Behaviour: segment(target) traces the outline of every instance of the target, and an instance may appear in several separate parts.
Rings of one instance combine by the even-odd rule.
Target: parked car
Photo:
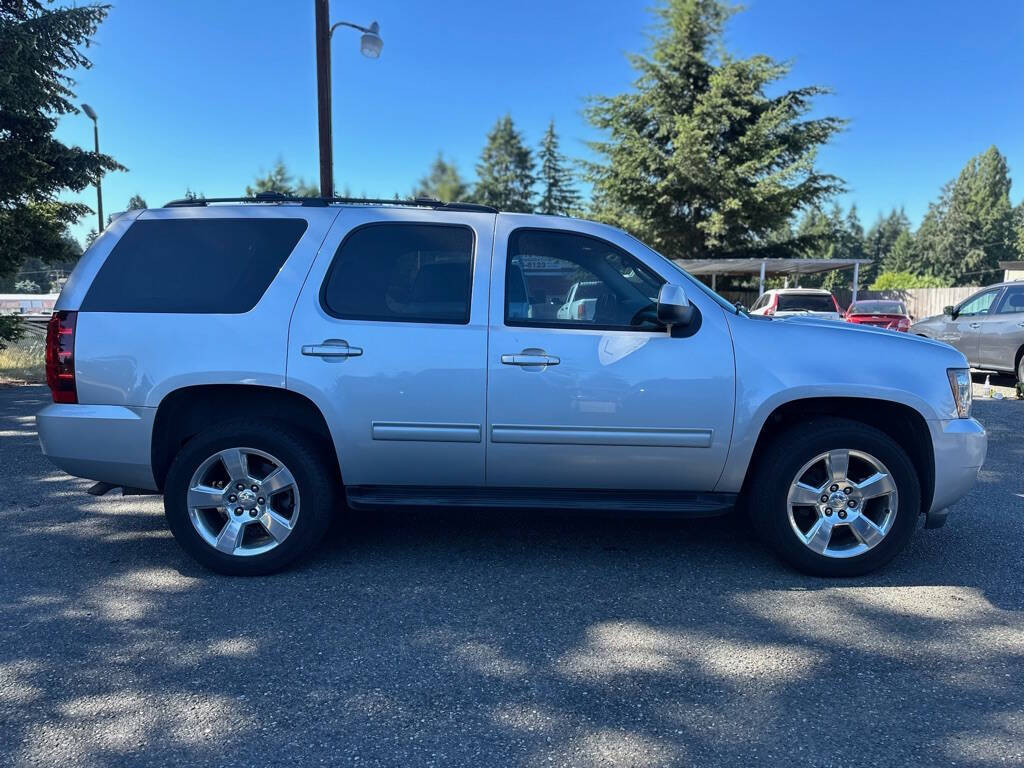
[[[604,285],[599,280],[575,282],[570,288],[563,304],[557,311],[556,318],[562,320],[593,320],[598,298],[604,291]]]
[[[802,315],[834,320],[841,320],[841,311],[835,298],[829,291],[818,289],[785,288],[783,289],[772,289],[761,295],[750,310],[750,314],[781,317]]]
[[[971,416],[971,383],[965,357],[944,343],[809,317],[752,317],[628,234],[605,225],[570,218],[504,213],[478,205],[380,201],[357,204],[264,195],[255,201],[184,201],[119,217],[84,254],[60,296],[47,337],[47,379],[54,401],[37,415],[43,451],[60,469],[98,481],[91,492],[162,493],[168,525],[182,547],[205,566],[229,574],[269,574],[311,551],[344,501],[360,509],[400,506],[538,507],[707,516],[740,507],[766,542],[794,567],[822,575],[858,575],[879,567],[903,549],[921,519],[934,528],[975,482],[986,453],[986,432]],[[601,283],[600,298],[583,317],[539,317],[523,311],[524,296],[565,296],[582,273]]]
[[[964,354],[973,368],[1016,374],[1018,381],[1024,382],[1024,281],[1012,281],[990,286],[979,291],[957,305],[946,307],[943,314],[922,320],[912,325],[909,331],[920,336],[947,342]]]
[[[853,302],[844,315],[844,319],[848,322],[864,325],[869,325],[886,329],[905,332],[909,330],[912,320],[903,302],[894,300],[864,300]]]

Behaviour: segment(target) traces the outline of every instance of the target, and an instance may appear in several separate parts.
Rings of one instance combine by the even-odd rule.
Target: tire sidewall
[[[884,565],[903,549],[916,528],[921,509],[921,496],[919,480],[913,464],[903,449],[884,433],[861,424],[834,421],[817,427],[811,423],[784,434],[771,447],[776,459],[768,463],[752,490],[756,494],[759,487],[764,499],[750,499],[750,506],[756,526],[773,547],[783,558],[802,571],[821,576],[850,576],[861,575]],[[861,555],[848,558],[830,558],[812,551],[798,538],[789,521],[788,510],[789,489],[799,470],[815,456],[836,449],[860,450],[879,459],[890,472],[897,486],[898,500],[896,518],[882,542]]]
[[[175,457],[167,474],[164,491],[165,515],[174,537],[185,550],[203,565],[217,572],[232,575],[261,575],[280,570],[317,544],[327,528],[333,501],[331,484],[321,462],[305,441],[273,426],[261,427],[246,422],[211,428],[188,441]],[[273,455],[285,465],[295,478],[300,501],[299,514],[293,530],[285,540],[267,553],[249,556],[228,555],[213,548],[198,534],[190,519],[186,496],[194,473],[200,464],[220,450],[238,447],[257,449]]]

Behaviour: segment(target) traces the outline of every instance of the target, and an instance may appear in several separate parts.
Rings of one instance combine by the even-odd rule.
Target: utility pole
[[[101,173],[97,177],[96,183],[97,195],[98,223],[97,234],[103,233],[104,227],[104,222],[101,183]],[[87,104],[83,104],[82,108],[86,115],[93,121],[94,127],[94,143],[96,156],[99,157],[98,124],[98,118],[96,112]]]
[[[316,51],[320,178],[320,195],[326,197],[334,196],[332,126],[331,119],[331,80],[329,0],[315,0],[315,29]]]

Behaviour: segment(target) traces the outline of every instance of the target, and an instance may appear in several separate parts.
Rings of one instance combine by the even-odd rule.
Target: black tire
[[[921,495],[919,478],[911,460],[899,444],[883,432],[857,421],[831,417],[817,419],[793,426],[774,438],[762,452],[746,490],[745,507],[757,532],[783,560],[805,573],[829,577],[860,576],[887,564],[906,546],[916,527],[921,510]],[[862,554],[845,558],[832,558],[813,551],[798,538],[789,521],[788,498],[790,486],[803,466],[820,454],[842,448],[861,451],[878,458],[889,471],[896,485],[898,500],[896,515],[891,528],[882,541]]]
[[[192,438],[182,447],[170,466],[164,488],[165,515],[174,537],[186,552],[207,568],[226,575],[254,576],[270,574],[281,570],[297,559],[309,553],[322,539],[331,521],[338,494],[337,470],[333,467],[333,451],[327,453],[317,441],[301,433],[297,434],[281,423],[247,420],[234,420],[211,427]],[[190,520],[187,499],[189,485],[193,475],[202,463],[219,451],[234,447],[245,447],[260,450],[279,458],[293,475],[301,500],[300,511],[290,535],[266,553],[244,556],[227,554],[214,548],[202,538]]]
[[[1024,354],[1022,354],[1018,362],[1016,371],[1017,379],[1018,384],[1024,384]]]

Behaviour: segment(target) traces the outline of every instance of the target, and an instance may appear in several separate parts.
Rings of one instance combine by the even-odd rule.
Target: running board
[[[652,513],[667,513],[681,517],[710,517],[728,513],[734,506],[738,494],[725,493],[677,491],[600,490],[584,489],[576,490],[532,488],[425,487],[421,486],[348,486],[345,490],[348,503],[353,509],[369,509],[386,506],[528,508],[571,510],[598,510]]]

